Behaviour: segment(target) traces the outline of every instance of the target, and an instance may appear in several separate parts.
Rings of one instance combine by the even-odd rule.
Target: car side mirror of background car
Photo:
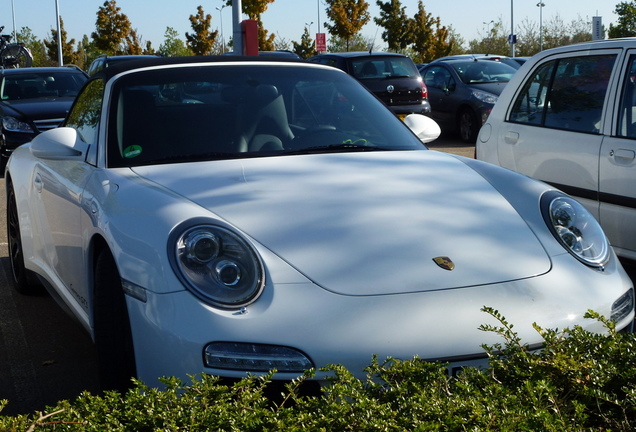
[[[61,127],[38,134],[31,142],[30,147],[31,152],[35,157],[44,159],[65,160],[84,160],[89,145],[81,140],[75,129],[66,127]]]
[[[441,132],[440,126],[432,119],[420,114],[409,114],[404,120],[404,122],[419,139],[424,143],[432,142],[440,136]]]

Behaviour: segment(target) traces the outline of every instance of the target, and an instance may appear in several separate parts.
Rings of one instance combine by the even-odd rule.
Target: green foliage
[[[193,55],[192,51],[187,47],[184,41],[178,38],[178,32],[171,27],[167,27],[164,35],[166,40],[160,45],[158,52],[161,55],[166,57],[183,56],[188,56]]]
[[[76,51],[74,51],[75,39],[67,40],[67,33],[64,27],[62,18],[60,15],[60,28],[62,51],[62,58],[63,64],[77,64],[79,61],[78,55]],[[55,29],[51,29],[51,40],[44,39],[43,43],[46,47],[48,55],[50,61],[57,65],[58,61],[58,31]]]
[[[591,333],[580,327],[558,331],[534,326],[546,342],[541,351],[533,351],[520,340],[512,325],[496,310],[486,307],[482,309],[498,321],[498,325],[483,325],[480,330],[497,333],[503,339],[500,344],[484,347],[491,364],[485,369],[465,368],[456,377],[449,376],[445,364],[424,361],[418,358],[407,360],[388,359],[381,363],[375,357],[367,368],[365,379],[359,379],[340,365],[331,365],[323,370],[329,373],[329,382],[322,395],[301,396],[301,386],[315,375],[313,370],[286,385],[279,398],[266,398],[269,381],[275,376],[274,372],[262,377],[251,376],[230,385],[213,376],[192,377],[192,382],[187,384],[173,378],[163,379],[165,389],[157,390],[137,382],[135,387],[124,394],[113,392],[98,396],[85,393],[72,402],[63,401],[41,413],[11,417],[0,415],[0,431],[18,431],[31,430],[92,432],[113,431],[242,431],[488,431],[633,431],[636,427],[636,340],[633,333],[617,333],[613,323],[593,312],[588,312],[587,317],[605,324],[606,334]],[[0,401],[0,414],[7,401]]]
[[[628,2],[624,1],[617,4],[614,12],[619,16],[617,25],[614,27],[611,23],[608,33],[609,38],[629,37],[636,36],[636,1],[630,1]]]
[[[346,51],[350,51],[349,41],[357,35],[360,31],[370,20],[370,15],[368,11],[368,3],[364,0],[324,0],[327,5],[326,14],[332,23],[324,22],[324,27],[333,35],[345,41],[346,43]]]
[[[48,58],[45,45],[42,40],[38,40],[29,27],[22,27],[17,36],[17,41],[25,44],[31,51],[33,58],[33,67],[51,66],[55,65]]]
[[[121,8],[117,6],[116,0],[109,0],[104,2],[103,6],[98,9],[96,24],[96,31],[91,34],[96,47],[103,53],[110,55],[115,55],[128,54],[128,50],[126,50],[126,39],[130,34],[132,27],[130,22],[127,16],[121,12]]]
[[[300,43],[293,41],[293,51],[301,57],[305,59],[317,54],[314,41],[312,40],[307,27],[305,27]]]
[[[403,50],[412,42],[414,31],[414,21],[409,19],[406,13],[406,7],[402,6],[400,0],[392,0],[385,2],[379,0],[375,0],[380,9],[380,17],[374,18],[374,22],[379,26],[385,29],[382,34],[382,39],[387,42],[389,51],[396,51]]]
[[[411,27],[413,30],[413,34],[412,38],[413,42],[412,48],[417,55],[413,60],[418,63],[427,63],[433,60],[450,54],[456,41],[452,36],[451,31],[442,25],[440,18],[433,18],[432,14],[426,12],[422,1],[418,1],[418,10],[413,19]]]
[[[212,16],[209,14],[205,15],[204,11],[202,6],[197,6],[197,15],[190,15],[189,19],[194,33],[190,34],[186,32],[186,43],[195,55],[208,55],[212,53],[218,33],[218,31],[210,31]]]

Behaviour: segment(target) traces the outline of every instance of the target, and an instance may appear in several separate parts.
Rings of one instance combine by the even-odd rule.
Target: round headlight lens
[[[551,193],[543,196],[544,206],[544,214],[551,230],[559,242],[573,255],[585,264],[597,267],[603,266],[609,258],[609,243],[600,225],[594,217],[584,206],[574,199],[568,196],[556,193]]]
[[[174,261],[177,273],[188,289],[204,301],[213,305],[226,308],[241,307],[253,302],[262,291],[264,285],[261,261],[251,246],[240,236],[224,228],[211,225],[201,225],[185,230],[177,239],[174,248]]]

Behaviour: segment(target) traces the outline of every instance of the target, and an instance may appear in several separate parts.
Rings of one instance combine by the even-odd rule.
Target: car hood
[[[68,112],[74,100],[72,97],[63,97],[61,98],[31,99],[13,101],[9,103],[4,103],[5,109],[6,111],[6,107],[27,118],[32,120],[56,118],[64,118]]]
[[[345,295],[381,295],[446,289],[489,284],[537,276],[550,270],[551,262],[540,242],[512,206],[482,177],[456,158],[432,151],[406,151],[401,152],[357,153],[273,157],[187,164],[135,167],[135,173],[194,202],[226,220],[275,253],[317,284],[328,290]],[[437,257],[448,257],[454,264],[454,270],[445,269],[434,262]]]
[[[505,87],[508,82],[496,82],[492,83],[482,83],[470,84],[469,87],[475,90],[479,90],[483,91],[499,96]]]

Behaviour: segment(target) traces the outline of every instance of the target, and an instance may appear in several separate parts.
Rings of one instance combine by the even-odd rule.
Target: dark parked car
[[[439,123],[443,131],[457,131],[461,139],[466,142],[474,143],[481,126],[486,120],[504,86],[515,75],[516,69],[500,62],[488,60],[468,59],[456,60],[434,61],[419,71],[429,92],[429,100],[432,110],[430,116]]]
[[[158,56],[152,55],[124,55],[116,56],[100,55],[93,61],[89,67],[88,71],[88,75],[91,76],[100,71],[108,67],[123,61],[136,60],[147,58],[155,58]]]
[[[30,141],[41,132],[57,127],[64,119],[81,87],[87,79],[87,74],[77,67],[37,67],[35,68],[0,69],[0,117],[2,121],[0,131],[0,153],[3,158],[8,158],[13,150],[23,144]]]
[[[434,62],[454,60],[487,60],[500,62],[512,67],[515,69],[519,69],[520,67],[529,57],[510,57],[502,55],[484,54],[458,54],[460,55],[455,55],[438,58]]]
[[[344,53],[325,53],[309,58],[308,61],[336,67],[353,76],[385,103],[395,114],[402,118],[411,113],[426,114],[431,111],[431,107],[427,99],[428,95],[426,86],[423,82],[417,68],[411,59],[404,55],[392,53],[346,52]]]

